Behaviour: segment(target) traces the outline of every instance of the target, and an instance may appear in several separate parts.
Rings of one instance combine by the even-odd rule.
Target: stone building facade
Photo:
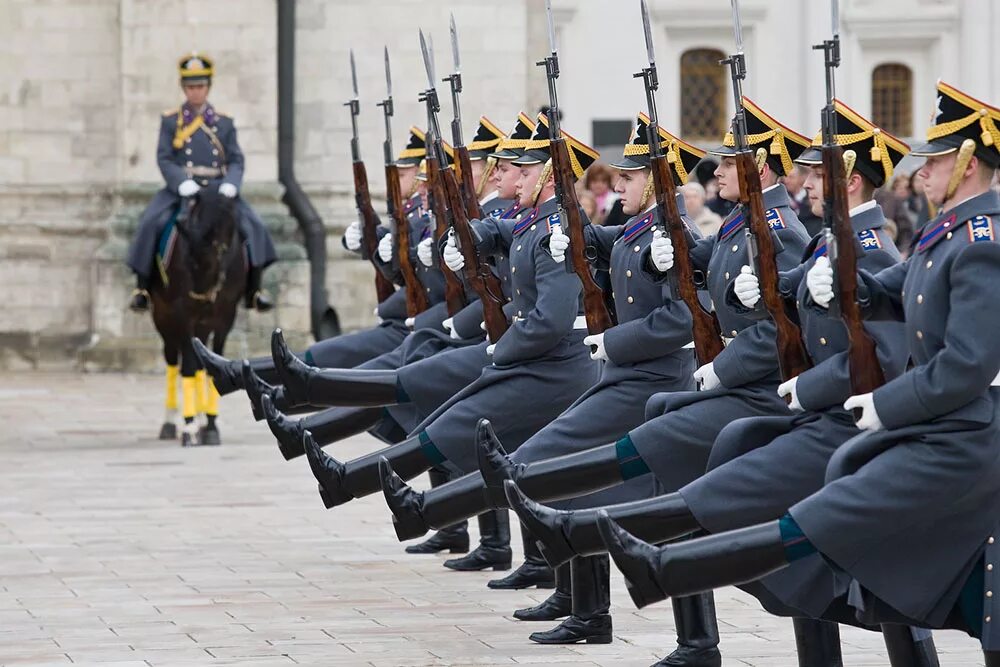
[[[388,44],[393,66],[396,108],[394,140],[398,151],[409,124],[423,125],[424,114],[416,93],[426,85],[417,39],[418,26],[434,35],[439,77],[452,67],[447,28],[449,12],[455,15],[462,43],[466,134],[482,112],[504,128],[521,108],[531,113],[547,101],[543,72],[533,64],[548,51],[543,0],[214,0],[3,0],[0,4],[0,152],[0,283],[4,285],[0,322],[0,367],[65,367],[67,360],[87,368],[151,367],[157,363],[157,339],[149,320],[125,311],[132,280],[121,263],[132,225],[160,179],[154,159],[160,112],[180,103],[175,61],[191,49],[214,56],[217,72],[211,98],[219,109],[234,116],[247,161],[244,193],[270,222],[283,260],[267,274],[267,285],[278,294],[279,309],[266,316],[242,313],[229,349],[235,354],[258,351],[267,331],[279,324],[304,341],[308,334],[308,270],[297,229],[281,204],[277,173],[276,3],[296,1],[296,172],[327,225],[330,263],[327,271],[329,298],[347,329],[371,324],[374,295],[371,268],[342,251],[339,234],[354,216],[349,152],[350,122],[343,104],[350,96],[348,49],[356,50],[362,107],[361,144],[374,193],[382,191],[382,118],[374,103],[383,97],[382,46]],[[992,0],[842,0],[844,60],[838,79],[839,96],[865,115],[883,106],[888,89],[897,101],[891,112],[909,116],[909,135],[922,135],[933,103],[933,83],[939,76],[988,101],[1000,102],[1000,71],[980,54],[1000,31],[1000,6]],[[565,128],[583,140],[617,149],[599,129],[605,121],[628,121],[645,105],[641,85],[630,76],[646,63],[637,0],[553,0],[562,65],[560,88]],[[821,57],[809,48],[829,32],[829,9],[826,0],[742,0],[749,77],[745,92],[793,127],[810,136],[816,129],[823,97]],[[694,52],[710,59],[734,48],[727,0],[649,0],[661,79],[661,124],[678,133],[692,120],[682,115],[699,79],[686,69]],[[710,101],[724,118],[731,114],[731,97],[724,85]],[[872,79],[883,65],[896,65],[889,89]],[[445,120],[451,106],[444,95]]]

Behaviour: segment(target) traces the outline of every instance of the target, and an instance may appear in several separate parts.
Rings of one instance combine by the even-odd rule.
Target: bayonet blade
[[[384,60],[386,81],[387,91],[387,97],[390,98],[392,97],[392,85],[390,65],[389,55],[388,50],[386,45],[384,48]]]
[[[546,0],[545,7],[546,5],[546,10],[548,33],[550,48],[551,53],[556,54],[557,50],[555,38],[554,20],[552,11],[551,0]]]
[[[651,66],[655,66],[655,56],[651,30],[648,6],[646,0],[640,0],[644,34],[647,51],[648,61]]]
[[[743,35],[739,7],[739,0],[731,0],[735,38],[737,50],[737,54],[743,54],[744,50],[743,45]]]
[[[358,88],[356,68],[354,54],[352,48],[349,53],[350,53],[350,62],[353,93],[355,99],[359,98]]]
[[[460,73],[461,69],[460,58],[458,43],[457,29],[453,13],[450,16],[450,34],[454,68],[454,73]]]
[[[429,85],[431,89],[435,88],[435,78],[433,73],[432,56],[429,50],[428,44],[423,32],[419,29],[419,36],[422,56]]]
[[[835,39],[839,37],[840,28],[839,5],[839,0],[831,0],[831,10],[832,32]]]

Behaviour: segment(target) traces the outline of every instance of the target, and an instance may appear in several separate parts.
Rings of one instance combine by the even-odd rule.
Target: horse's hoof
[[[161,440],[176,440],[177,436],[177,426],[173,423],[166,422],[161,427],[158,438]]]
[[[190,447],[196,445],[195,439],[190,433],[184,432],[181,437],[181,447]]]
[[[221,441],[220,434],[217,428],[205,428],[200,429],[198,438],[199,444],[208,446],[221,445]]]

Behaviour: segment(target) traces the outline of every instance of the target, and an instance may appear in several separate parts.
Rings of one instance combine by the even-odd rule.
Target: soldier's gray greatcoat
[[[1000,650],[999,617],[995,613],[998,508],[1000,504],[1000,388],[992,386],[1000,367],[1000,310],[996,306],[996,285],[1000,284],[1000,246],[995,241],[1000,195],[989,191],[942,213],[924,227],[913,255],[906,261],[874,275],[863,272],[859,299],[872,319],[905,320],[905,338],[915,367],[874,391],[874,406],[886,430],[860,434],[836,450],[827,471],[827,483],[821,490],[793,506],[789,512],[818,551],[858,583],[854,597],[867,621],[900,613],[914,625],[941,627],[971,571],[985,560],[984,649]]]
[[[136,234],[130,246],[127,261],[128,266],[144,279],[152,276],[156,249],[161,235],[170,219],[181,203],[178,186],[190,177],[202,187],[216,189],[223,183],[230,183],[239,189],[243,183],[244,157],[239,145],[233,118],[211,110],[205,112],[212,124],[204,124],[185,140],[181,148],[174,148],[173,143],[180,114],[177,109],[162,115],[157,148],[157,163],[165,182],[165,187],[158,191],[141,216]],[[247,245],[249,262],[255,267],[263,269],[276,260],[275,248],[265,225],[256,213],[241,197],[237,196],[237,218],[241,234]],[[220,175],[209,177],[191,176],[189,170],[197,168],[218,169]]]
[[[712,390],[665,393],[654,395],[646,405],[647,422],[628,433],[641,457],[667,492],[675,491],[704,473],[713,443],[724,425],[739,418],[789,414],[786,404],[776,393],[780,377],[774,341],[774,326],[772,320],[754,321],[742,306],[738,310],[726,298],[727,290],[747,260],[742,207],[737,207],[724,223],[718,235],[695,242],[689,253],[695,269],[705,271],[708,292],[712,298],[724,335],[735,337],[714,361],[714,367],[723,385]],[[788,195],[782,184],[766,189],[763,198],[772,232],[779,270],[786,271],[798,265],[809,239],[804,228],[790,207]]]

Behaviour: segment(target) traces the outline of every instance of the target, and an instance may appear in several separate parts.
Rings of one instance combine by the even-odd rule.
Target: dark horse
[[[160,439],[176,439],[177,385],[178,359],[180,363],[183,417],[182,446],[221,443],[216,421],[219,395],[198,362],[190,340],[195,337],[207,344],[211,333],[213,351],[221,355],[246,286],[247,270],[242,239],[238,233],[236,201],[203,188],[195,197],[182,201],[176,224],[177,231],[169,257],[150,289],[153,322],[163,341],[164,356],[167,366],[167,414],[160,433]],[[207,421],[200,429],[196,419],[199,414],[207,415]]]

